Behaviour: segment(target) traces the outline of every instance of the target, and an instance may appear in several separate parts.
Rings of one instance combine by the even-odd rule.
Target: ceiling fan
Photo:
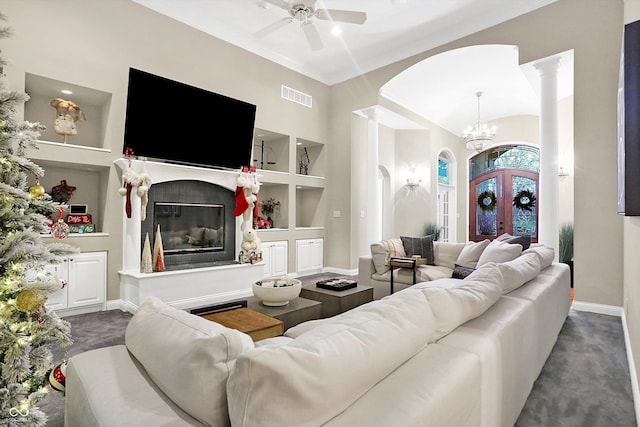
[[[332,21],[358,24],[362,24],[366,21],[367,17],[365,12],[331,9],[315,9],[316,0],[264,0],[264,2],[274,5],[287,11],[290,15],[269,25],[254,33],[254,37],[263,37],[294,21],[298,21],[312,50],[319,50],[324,47],[317,28],[314,26],[312,18]]]

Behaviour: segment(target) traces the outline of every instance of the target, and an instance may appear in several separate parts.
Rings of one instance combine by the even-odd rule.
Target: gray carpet
[[[532,391],[516,424],[517,427],[587,427],[591,426],[624,427],[636,426],[636,422],[622,327],[620,318],[571,310],[563,327],[558,340]],[[71,324],[75,344],[65,349],[55,349],[56,360],[95,348],[124,343],[124,331],[130,315],[117,310],[74,316],[66,318]],[[62,394],[52,390],[42,408],[49,416],[48,426],[63,426],[64,399]]]
[[[557,341],[516,423],[516,427],[551,426],[584,427],[596,426],[625,427],[637,426],[636,421],[621,318],[571,310]]]

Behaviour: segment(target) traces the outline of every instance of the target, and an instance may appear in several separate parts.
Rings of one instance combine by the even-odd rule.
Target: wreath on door
[[[493,191],[488,190],[483,192],[478,196],[477,203],[480,208],[483,212],[490,212],[494,211],[496,204],[496,197]]]
[[[536,205],[536,197],[532,191],[526,190],[520,190],[513,199],[513,206],[519,209],[527,211],[531,211]]]

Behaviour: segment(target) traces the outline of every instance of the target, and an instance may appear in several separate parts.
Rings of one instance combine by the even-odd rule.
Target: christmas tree
[[[3,72],[7,62],[0,50],[0,426],[46,426],[47,416],[37,405],[49,393],[48,376],[54,365],[51,348],[55,344],[62,346],[71,344],[70,325],[52,312],[47,312],[44,307],[47,296],[61,289],[61,280],[48,274],[45,268],[46,264],[59,262],[62,255],[78,251],[71,246],[56,241],[45,245],[40,234],[49,232],[48,217],[54,217],[57,210],[51,199],[38,184],[28,187],[28,177],[38,178],[44,175],[44,170],[24,156],[27,147],[33,147],[44,128],[41,124],[15,120],[16,107],[28,100],[28,94],[7,90]],[[7,20],[0,14],[0,40],[11,36],[11,30],[2,24]]]

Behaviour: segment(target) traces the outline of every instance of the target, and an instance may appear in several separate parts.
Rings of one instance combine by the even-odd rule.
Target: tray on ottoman
[[[333,278],[331,279],[326,279],[316,282],[316,286],[319,288],[332,290],[336,291],[340,291],[349,289],[357,287],[357,283],[355,280],[339,278]]]

